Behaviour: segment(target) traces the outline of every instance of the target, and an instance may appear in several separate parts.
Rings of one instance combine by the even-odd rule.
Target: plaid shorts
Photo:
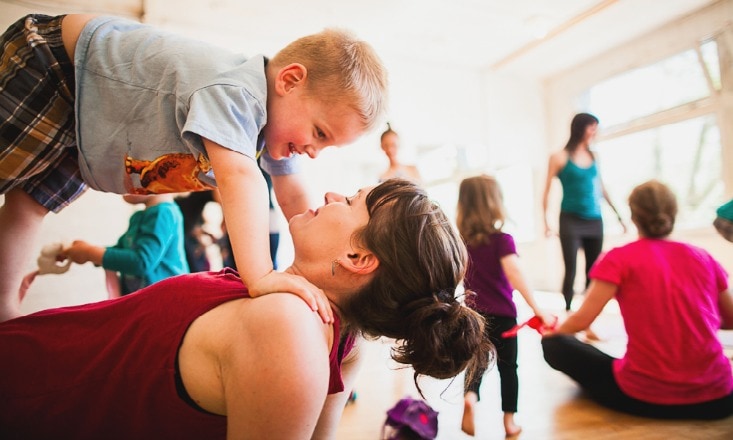
[[[58,212],[82,194],[86,188],[79,169],[76,145],[74,103],[74,67],[65,50],[61,36],[61,24],[63,16],[28,15],[10,26],[0,38],[2,49],[0,56],[0,193],[4,194],[15,188],[22,189],[41,205],[54,212]]]

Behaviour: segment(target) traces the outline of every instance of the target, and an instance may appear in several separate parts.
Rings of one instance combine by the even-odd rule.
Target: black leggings
[[[572,335],[555,335],[542,339],[544,358],[551,367],[567,375],[574,380],[596,401],[600,404],[618,411],[644,417],[663,419],[700,419],[711,420],[724,418],[733,414],[733,393],[718,399],[695,404],[669,405],[648,403],[631,397],[625,394],[616,383],[612,368],[614,358],[592,346],[580,341]]]
[[[500,334],[514,327],[517,323],[516,318],[489,315],[482,312],[478,312],[486,319],[485,333],[496,348],[497,363],[500,379],[500,387],[502,407],[502,412],[517,412],[518,400],[518,381],[517,368],[518,346],[516,337],[504,338]],[[480,400],[479,389],[486,369],[476,371],[473,381],[465,383],[465,392],[471,391],[475,392]]]
[[[572,299],[574,295],[574,283],[576,275],[577,257],[578,249],[582,247],[585,257],[586,288],[589,282],[588,273],[601,252],[603,244],[603,224],[601,219],[585,219],[574,214],[561,211],[559,225],[559,234],[565,269],[562,290],[565,301],[565,309],[570,310]]]

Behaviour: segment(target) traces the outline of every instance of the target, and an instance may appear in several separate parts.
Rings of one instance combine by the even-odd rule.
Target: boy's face
[[[281,69],[276,79],[273,92],[268,94],[267,108],[269,120],[264,128],[264,133],[267,149],[272,158],[278,160],[296,154],[306,154],[312,158],[317,157],[321,150],[330,146],[341,146],[349,144],[356,140],[364,131],[363,123],[357,113],[346,104],[335,102],[324,102],[306,91],[304,69],[301,65],[291,65]]]

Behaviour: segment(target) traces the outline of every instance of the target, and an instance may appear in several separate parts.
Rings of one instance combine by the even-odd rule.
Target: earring
[[[332,261],[331,268],[332,276],[335,276],[335,272],[336,266],[340,264],[340,263],[339,259],[336,259]]]

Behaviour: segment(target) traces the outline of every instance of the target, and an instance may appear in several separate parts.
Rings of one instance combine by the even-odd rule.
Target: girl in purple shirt
[[[495,346],[500,381],[504,427],[507,436],[517,435],[522,429],[514,421],[518,400],[517,337],[502,338],[502,333],[513,328],[517,323],[517,309],[512,297],[514,289],[518,290],[535,314],[540,317],[545,325],[551,324],[552,318],[541,311],[534,300],[532,292],[521,272],[513,237],[501,231],[506,217],[500,186],[494,178],[485,175],[464,179],[460,184],[457,214],[457,224],[459,231],[467,245],[469,256],[468,270],[464,283],[466,290],[473,293],[466,302],[485,317],[489,324],[485,328],[486,335]],[[480,399],[479,390],[485,368],[465,383],[464,410],[462,421],[462,431],[474,436],[474,406]]]
[[[672,419],[717,419],[733,415],[733,372],[717,335],[718,329],[733,329],[733,297],[728,288],[727,273],[705,250],[687,244],[669,240],[677,212],[676,198],[668,187],[658,181],[649,181],[635,188],[629,197],[632,219],[639,232],[639,240],[610,251],[590,270],[591,283],[582,306],[558,328],[557,334],[543,338],[544,357],[552,367],[570,376],[598,402],[613,409],[645,417]],[[628,338],[626,353],[619,360],[576,339],[573,334],[590,325],[610,299],[615,297],[618,302]]]

